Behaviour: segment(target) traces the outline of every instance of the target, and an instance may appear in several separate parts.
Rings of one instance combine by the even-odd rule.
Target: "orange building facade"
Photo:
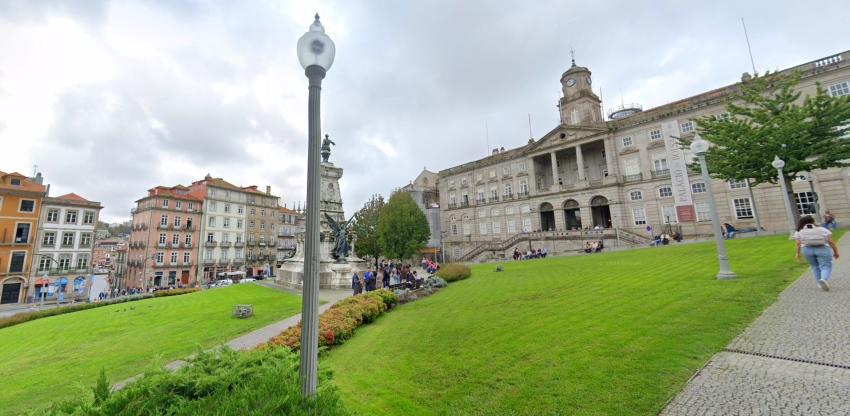
[[[47,188],[19,173],[0,172],[0,304],[22,303],[32,294],[28,292],[28,277],[33,266],[33,254],[41,207]]]

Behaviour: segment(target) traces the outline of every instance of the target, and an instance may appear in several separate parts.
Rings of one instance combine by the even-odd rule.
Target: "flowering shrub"
[[[399,303],[399,299],[394,293],[387,290],[378,290],[376,291],[371,291],[364,294],[365,297],[370,298],[377,298],[383,301],[383,302],[387,307],[388,310],[395,306]]]
[[[199,289],[195,288],[185,288],[183,289],[179,289],[159,290],[154,292],[154,297],[162,297],[179,295],[191,293],[199,291]]]

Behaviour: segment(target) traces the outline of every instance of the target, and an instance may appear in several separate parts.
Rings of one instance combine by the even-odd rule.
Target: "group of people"
[[[374,266],[362,272],[356,268],[353,271],[351,288],[354,295],[379,289],[386,289],[391,287],[391,280],[393,285],[398,285],[404,283],[405,287],[411,288],[415,287],[417,281],[422,279],[410,264],[404,264],[401,262],[383,260],[379,262]],[[439,264],[429,262],[427,268],[423,261],[423,269],[437,271]]]
[[[683,240],[683,236],[677,231],[673,231],[672,235],[665,233],[655,235],[653,241],[650,245],[657,246],[662,245],[666,246],[672,241],[680,242]]]
[[[584,249],[585,253],[596,253],[601,252],[604,248],[604,244],[602,240],[598,240],[600,241],[588,242],[586,243]]]
[[[439,268],[439,263],[435,261],[432,261],[423,257],[421,264],[422,268],[427,271],[428,274],[431,275],[435,273]]]
[[[545,248],[536,249],[530,249],[524,254],[519,251],[516,247],[513,254],[514,261],[531,259],[540,258],[545,258],[548,252]]]

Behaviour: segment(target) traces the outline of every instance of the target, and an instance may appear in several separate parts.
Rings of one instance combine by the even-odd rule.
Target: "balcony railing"
[[[158,248],[165,248],[167,246],[166,243],[162,243],[158,242],[157,245]]]
[[[185,228],[186,231],[194,231],[195,228],[194,227],[190,225],[186,225]]]
[[[178,231],[182,230],[183,226],[181,225],[174,224],[171,228],[174,230]]]
[[[527,191],[521,191],[517,193],[518,197],[527,197],[529,196],[529,192]]]
[[[183,248],[192,248],[193,244],[190,242],[188,243],[183,243]]]
[[[264,240],[260,240],[258,243],[258,246],[263,247],[267,246],[266,245],[266,242]]]
[[[489,202],[498,202],[499,200],[500,199],[496,196],[497,197],[491,197],[489,198]]]
[[[172,247],[170,248],[180,248],[180,243],[176,243],[172,242],[170,246]]]
[[[477,198],[476,201],[478,204],[484,204],[486,201],[486,199],[482,197],[483,198]]]
[[[242,264],[244,260],[241,258],[234,258],[233,261],[234,264]]]
[[[187,267],[191,267],[192,265],[192,263],[190,262],[184,262],[183,261],[182,266]]]
[[[169,229],[169,225],[167,224],[162,224],[160,223],[157,228],[160,229],[165,230]]]
[[[257,244],[253,241],[248,241],[246,246],[253,247]]]
[[[204,259],[203,262],[204,265],[212,265],[216,264],[216,260],[214,259]]]
[[[469,205],[468,201],[462,201],[461,203],[461,207],[465,207],[469,206]]]
[[[652,176],[653,179],[670,177],[670,170],[668,169],[664,169],[660,170],[655,170],[651,172]]]
[[[88,267],[83,268],[71,267],[67,267],[63,268],[52,268],[46,269],[42,268],[38,268],[36,273],[40,275],[45,274],[50,275],[54,275],[87,274],[91,274],[92,269]]]
[[[513,194],[512,193],[510,194],[504,194],[502,198],[504,199],[502,200],[513,200],[514,198]]]
[[[216,241],[205,241],[204,246],[208,248],[211,248],[216,247],[217,243]]]
[[[230,248],[232,245],[232,243],[230,242],[222,242],[220,245],[221,248]]]
[[[243,248],[244,246],[244,242],[240,241],[238,241],[234,243],[234,247],[237,248]]]
[[[276,245],[276,241],[272,240],[268,242],[268,246],[273,247]]]
[[[623,181],[624,183],[629,182],[633,182],[642,180],[642,173],[638,173],[638,174],[627,175],[623,175]]]
[[[457,207],[457,203],[449,203],[448,206],[449,209],[453,209]]]

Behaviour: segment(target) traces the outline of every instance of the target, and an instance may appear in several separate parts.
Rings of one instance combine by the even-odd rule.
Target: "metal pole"
[[[308,143],[308,165],[304,271],[302,286],[302,324],[299,373],[303,381],[302,390],[303,395],[311,395],[316,392],[318,349],[318,304],[320,252],[320,221],[319,217],[320,177],[320,140],[321,136],[320,105],[321,82],[327,72],[319,65],[311,65],[306,68],[305,73],[309,80],[308,119],[309,130]]]
[[[759,218],[755,203],[754,195],[748,179],[746,179],[747,187],[751,203],[751,207],[753,212],[754,219],[756,223],[757,233],[761,231],[762,229]]]
[[[711,184],[704,153],[697,155],[699,159],[702,173],[708,196],[708,200],[712,217],[712,223],[717,251],[720,270],[716,277],[718,279],[730,279],[738,277],[731,271],[729,264],[722,233]]]
[[[811,192],[813,197],[813,201],[812,205],[814,205],[817,224],[822,224],[821,216],[820,211],[818,204],[818,197],[813,185],[813,179],[810,174],[807,178],[810,185]]]
[[[788,219],[789,233],[792,239],[796,229],[793,212],[788,195],[788,191],[783,170],[782,168],[777,168],[780,183],[781,187],[782,197],[785,206]]]

